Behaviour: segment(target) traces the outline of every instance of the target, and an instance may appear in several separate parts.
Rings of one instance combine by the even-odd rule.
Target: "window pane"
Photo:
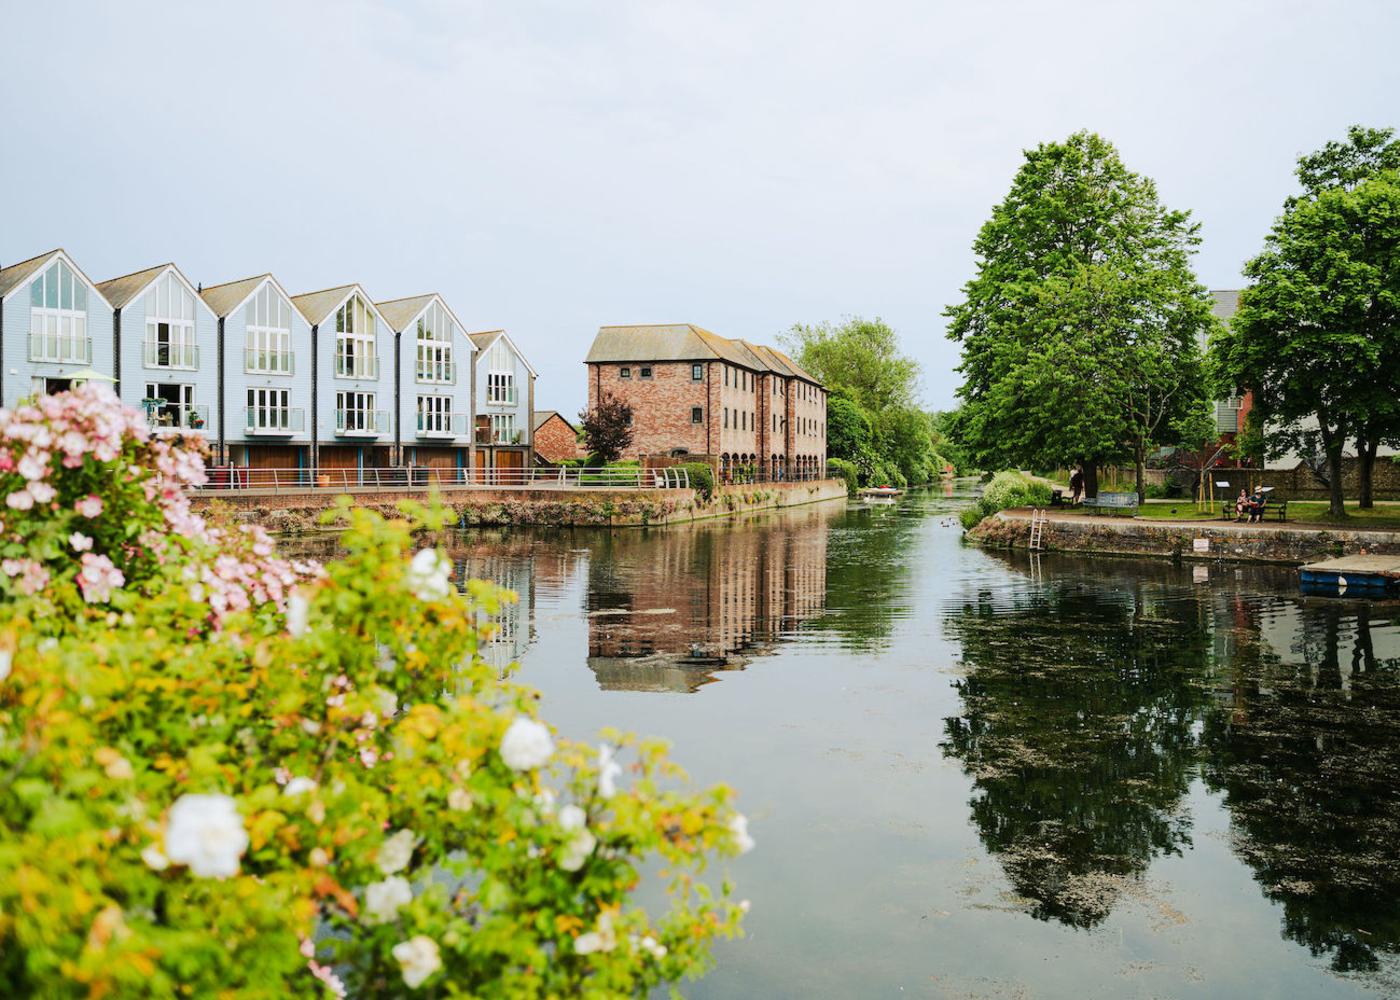
[[[31,307],[42,307],[44,304],[43,294],[44,284],[44,277],[41,275],[31,283]]]
[[[49,270],[45,277],[45,307],[50,308],[58,308],[59,288],[59,270],[62,265],[60,263]]]

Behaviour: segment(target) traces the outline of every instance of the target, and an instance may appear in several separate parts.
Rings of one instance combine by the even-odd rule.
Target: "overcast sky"
[[[540,372],[536,406],[576,412],[585,399],[582,359],[599,324],[690,321],[729,336],[772,342],[793,323],[881,315],[923,366],[928,405],[949,406],[958,380],[941,313],[973,271],[970,242],[1030,146],[1088,127],[1115,141],[1130,167],[1155,178],[1168,205],[1192,210],[1205,228],[1197,272],[1210,287],[1232,287],[1292,185],[1292,161],[1355,123],[1400,125],[1400,2],[1012,2],[460,3],[444,2],[3,3],[0,260],[7,264],[61,244],[96,281],[169,260],[206,285],[272,270],[294,294],[359,280],[376,300],[440,290],[470,329],[507,328]]]

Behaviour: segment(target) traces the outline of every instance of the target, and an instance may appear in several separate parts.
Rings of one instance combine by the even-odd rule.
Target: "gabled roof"
[[[557,417],[567,425],[572,430],[577,434],[577,427],[570,421],[557,411],[551,410],[535,410],[532,425],[532,431],[536,431],[551,419]]]
[[[537,372],[516,345],[504,329],[481,331],[467,334],[479,353],[484,354],[499,338],[504,338],[515,354],[526,367],[532,376],[537,376]]]
[[[379,320],[392,328],[371,298],[357,282],[345,285],[295,296],[290,299],[311,325],[316,326],[323,322],[353,294],[358,293]]]
[[[1234,315],[1238,308],[1240,289],[1232,290],[1212,290],[1210,293],[1212,297],[1212,314],[1222,320],[1228,320]]]
[[[601,326],[584,363],[601,363],[721,360],[757,372],[772,372],[788,377],[800,378],[820,387],[822,383],[780,351],[770,347],[724,337],[692,324]]]
[[[57,248],[32,258],[0,269],[0,302],[7,298],[31,277],[41,271],[55,258],[62,258],[83,280],[91,291],[98,295],[106,303],[106,299],[97,287],[62,248]]]
[[[439,293],[427,293],[427,294],[380,302],[375,304],[381,315],[396,333],[401,333],[406,329],[435,301],[439,302],[460,330],[465,331],[465,327]]]
[[[122,309],[168,270],[174,270],[191,291],[195,291],[195,286],[189,282],[174,264],[168,262],[99,283],[97,287],[114,309]]]
[[[267,282],[271,282],[281,294],[291,302],[291,296],[276,278],[270,273],[263,274],[204,288],[200,295],[218,318],[228,317],[240,307]]]

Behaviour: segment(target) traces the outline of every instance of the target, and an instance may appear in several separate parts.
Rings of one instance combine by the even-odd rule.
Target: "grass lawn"
[[[1400,502],[1378,501],[1376,507],[1365,511],[1349,503],[1346,508],[1349,517],[1344,520],[1333,519],[1327,514],[1328,505],[1326,501],[1306,501],[1288,501],[1287,522],[1308,525],[1324,525],[1357,529],[1400,530]],[[1220,520],[1218,504],[1214,514],[1198,511],[1193,501],[1149,500],[1139,510],[1139,517],[1152,520]],[[1278,524],[1271,514],[1265,524]]]

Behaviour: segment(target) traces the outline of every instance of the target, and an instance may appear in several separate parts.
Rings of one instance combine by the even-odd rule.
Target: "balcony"
[[[416,381],[420,383],[437,384],[456,384],[457,378],[457,370],[454,360],[448,359],[437,361],[430,361],[418,360],[416,371]]]
[[[466,413],[429,414],[419,413],[417,419],[417,438],[454,438],[467,435],[470,424],[470,415]]]
[[[526,443],[524,430],[492,430],[486,443],[498,445],[522,445]]]
[[[388,412],[384,410],[351,410],[337,409],[336,414],[336,434],[341,436],[356,437],[372,437],[387,433],[389,426]]]
[[[245,373],[290,375],[294,374],[294,354],[289,350],[274,350],[254,348],[245,348]]]
[[[515,406],[518,400],[518,392],[513,388],[502,390],[488,391],[486,399],[487,405],[498,406]]]
[[[378,356],[361,357],[338,355],[335,360],[335,377],[349,379],[378,380],[380,373],[380,362]]]
[[[148,426],[152,431],[170,433],[188,431],[204,431],[208,427],[209,409],[207,405],[181,404],[164,401],[157,403],[147,401],[146,413]]]
[[[272,407],[244,408],[244,429],[246,435],[265,435],[270,436],[287,435],[300,432],[304,429],[305,423],[304,409],[300,408]]]
[[[92,364],[91,337],[56,334],[31,334],[29,340],[29,360],[33,362],[41,362],[65,364]]]
[[[145,341],[143,347],[143,360],[146,368],[193,370],[197,369],[199,364],[199,351],[197,345],[180,343],[164,343]]]

